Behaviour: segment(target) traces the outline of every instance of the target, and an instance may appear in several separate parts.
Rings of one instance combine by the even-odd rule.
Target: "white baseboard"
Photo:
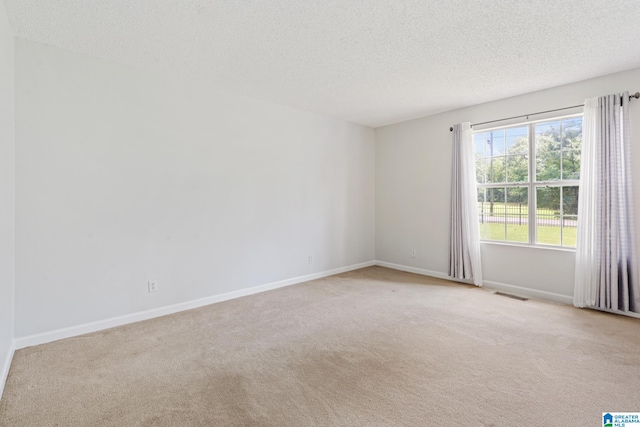
[[[483,280],[483,288],[500,291],[515,295],[543,300],[556,302],[568,305],[573,305],[573,297],[556,293],[517,286],[494,281]],[[376,261],[375,265],[431,277],[468,284],[473,284],[472,281],[459,280],[451,278],[445,273],[382,261]],[[640,314],[631,312],[625,312],[614,310],[604,309],[593,307],[584,307],[587,309],[591,309],[604,312],[636,318],[640,318]]]
[[[0,367],[0,399],[2,398],[3,392],[5,387],[9,372],[15,350],[15,340],[11,345],[5,359]]]
[[[573,298],[565,295],[516,286],[493,281],[483,280],[483,287],[510,293],[515,295],[553,301],[571,305],[573,304]],[[459,280],[453,279],[445,273],[413,267],[381,261],[376,261],[376,265],[402,271],[453,281],[469,284],[473,284],[472,281]]]
[[[292,285],[375,265],[375,260],[361,263],[284,280],[265,284],[249,288],[167,306],[84,324],[33,335],[22,337],[15,339],[15,350],[94,332],[175,313],[241,297]]]
[[[486,288],[500,291],[519,296],[534,298],[544,300],[557,302],[569,305],[573,305],[573,297],[565,295],[523,287],[491,281],[483,281],[483,283]]]
[[[385,267],[401,271],[409,272],[421,275],[443,279],[467,284],[473,284],[473,280],[461,280],[452,278],[445,273],[414,267],[398,264],[381,261],[376,261],[375,264],[379,266]]]

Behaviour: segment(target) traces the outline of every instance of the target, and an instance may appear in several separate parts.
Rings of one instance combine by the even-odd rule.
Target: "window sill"
[[[505,246],[512,247],[518,247],[530,249],[537,249],[557,251],[566,252],[571,252],[575,253],[576,249],[574,248],[562,247],[550,246],[536,245],[522,244],[507,242],[494,241],[484,240],[479,241],[482,245],[486,244],[491,245]]]

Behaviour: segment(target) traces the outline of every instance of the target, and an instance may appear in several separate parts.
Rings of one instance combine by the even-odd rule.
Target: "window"
[[[480,228],[481,240],[543,246],[576,247],[579,178],[582,132],[582,116],[570,116],[556,119],[529,123],[489,130],[474,132]]]

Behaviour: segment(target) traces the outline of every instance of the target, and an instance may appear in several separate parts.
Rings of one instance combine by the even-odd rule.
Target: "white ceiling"
[[[422,116],[547,88],[633,68],[640,67],[640,0],[201,0],[4,0],[16,36],[148,70],[152,69],[206,85],[375,127]]]

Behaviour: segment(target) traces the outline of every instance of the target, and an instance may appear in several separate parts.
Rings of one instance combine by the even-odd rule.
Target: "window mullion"
[[[535,170],[536,161],[534,125],[530,122],[529,127],[529,181],[528,185],[529,189],[529,208],[528,219],[529,245],[535,245],[536,241],[536,229],[535,225],[536,217],[536,189],[534,185],[536,171]]]
[[[560,202],[559,208],[560,216],[559,220],[560,234],[560,246],[564,246],[564,238],[563,234],[564,230],[563,224],[564,226],[564,213],[563,186],[560,186],[560,198],[559,196]]]

